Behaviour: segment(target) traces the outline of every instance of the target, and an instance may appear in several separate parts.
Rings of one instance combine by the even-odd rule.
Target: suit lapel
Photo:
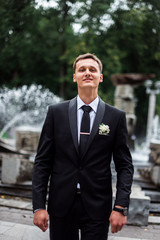
[[[72,135],[73,141],[77,152],[79,155],[78,142],[78,137],[77,122],[77,97],[76,97],[72,99],[71,98],[69,105],[69,119],[70,127]]]
[[[105,103],[100,99],[99,98],[99,102],[98,106],[97,111],[93,125],[91,133],[89,137],[87,145],[83,155],[82,158],[84,157],[87,151],[95,136],[99,128],[99,124],[103,123],[102,122],[103,117],[105,112]]]

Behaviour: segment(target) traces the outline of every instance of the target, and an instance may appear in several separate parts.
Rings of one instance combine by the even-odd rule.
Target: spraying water
[[[42,124],[47,111],[47,107],[52,104],[55,104],[61,101],[62,101],[62,99],[58,97],[51,92],[47,89],[43,88],[41,85],[37,85],[33,84],[34,85],[28,86],[25,85],[20,88],[16,89],[17,88],[9,89],[5,87],[4,87],[0,89],[0,129],[2,129],[0,133],[0,138],[2,138],[5,133],[10,129],[14,127],[16,127],[23,124],[33,126],[43,125]]]

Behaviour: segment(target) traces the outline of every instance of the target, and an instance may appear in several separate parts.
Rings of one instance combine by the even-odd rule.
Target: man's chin
[[[89,83],[85,83],[82,87],[83,89],[88,88],[93,88],[93,84]]]

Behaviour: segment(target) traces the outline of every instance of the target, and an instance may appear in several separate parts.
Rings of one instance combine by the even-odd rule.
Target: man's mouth
[[[82,81],[92,81],[92,79],[88,78],[87,78]]]

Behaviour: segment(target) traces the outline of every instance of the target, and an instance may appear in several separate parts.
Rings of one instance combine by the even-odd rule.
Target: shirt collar
[[[99,97],[97,96],[95,100],[94,100],[89,104],[87,105],[90,106],[96,114],[97,110],[97,109],[99,101]],[[78,110],[84,105],[86,105],[81,99],[78,94],[77,99],[77,110]]]

